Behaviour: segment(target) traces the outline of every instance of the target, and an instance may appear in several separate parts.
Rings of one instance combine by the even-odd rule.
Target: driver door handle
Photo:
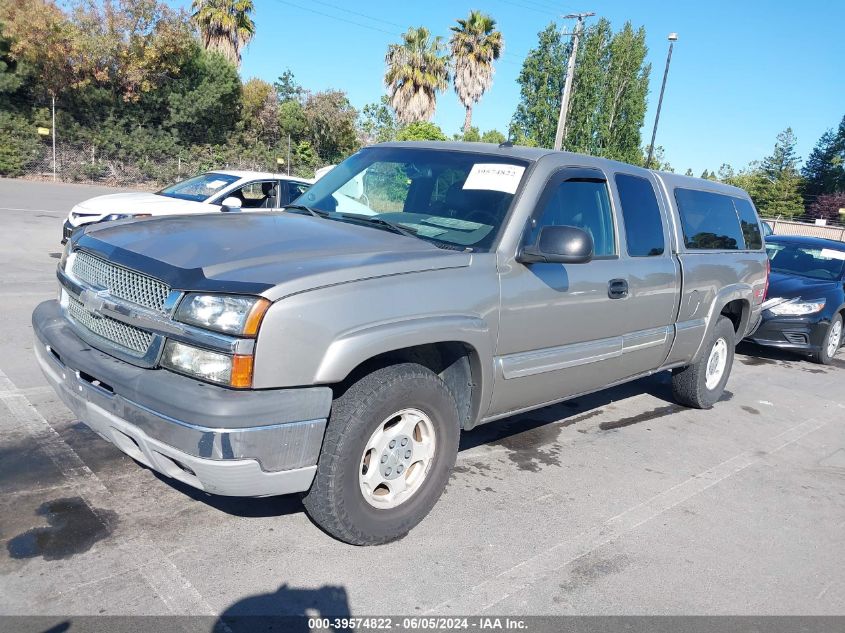
[[[627,280],[623,279],[613,279],[608,282],[608,296],[612,299],[618,299],[626,297],[629,289]]]

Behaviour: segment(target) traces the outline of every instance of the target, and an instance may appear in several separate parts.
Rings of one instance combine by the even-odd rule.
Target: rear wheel
[[[447,386],[436,374],[421,365],[406,363],[379,369],[355,382],[333,404],[315,479],[303,501],[310,517],[329,534],[348,543],[360,545],[382,544],[403,537],[427,515],[442,493],[456,458],[459,438],[459,420],[456,402]]]
[[[673,371],[672,380],[673,396],[678,403],[686,406],[704,409],[712,407],[721,397],[730,375],[733,362],[736,336],[732,322],[724,316],[720,316],[708,340],[703,353],[699,359],[691,365]]]
[[[843,327],[842,317],[837,314],[832,319],[824,339],[819,350],[812,355],[812,359],[818,363],[827,365],[832,363],[834,357],[842,345]]]

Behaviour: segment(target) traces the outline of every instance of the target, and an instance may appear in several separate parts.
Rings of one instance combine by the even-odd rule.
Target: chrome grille
[[[122,348],[132,355],[143,356],[148,350],[153,338],[152,334],[136,327],[126,324],[107,316],[94,313],[89,311],[84,307],[83,303],[71,295],[68,295],[68,312],[72,319],[94,334],[112,344]]]
[[[155,310],[162,311],[166,300],[171,288],[165,283],[148,276],[111,263],[84,251],[77,251],[72,269],[73,275],[91,285],[107,289],[112,296]]]

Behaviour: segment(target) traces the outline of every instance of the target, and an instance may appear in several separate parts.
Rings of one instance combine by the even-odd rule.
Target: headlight
[[[271,302],[263,298],[233,295],[189,294],[181,300],[174,318],[178,321],[229,334],[252,337],[256,335],[263,316]]]
[[[65,244],[59,264],[59,268],[64,271],[66,268],[68,260],[70,254],[71,244],[69,239]]]
[[[810,300],[790,299],[768,308],[773,315],[780,316],[800,316],[818,313],[825,307],[826,301],[823,299]]]
[[[101,219],[99,222],[107,222],[125,219],[146,217],[150,217],[151,214],[124,214],[116,213],[114,214],[110,214]]]
[[[188,345],[176,341],[170,340],[166,343],[160,363],[162,367],[203,380],[237,388],[249,388],[252,384],[252,356],[238,355],[233,356]]]

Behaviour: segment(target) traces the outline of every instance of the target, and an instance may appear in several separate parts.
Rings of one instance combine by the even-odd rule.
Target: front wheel
[[[701,357],[693,364],[673,371],[672,380],[673,396],[678,403],[690,407],[704,409],[710,408],[721,398],[730,375],[733,362],[736,337],[732,322],[724,316],[720,316],[707,342]]]
[[[822,364],[827,365],[831,364],[842,343],[843,327],[842,317],[838,313],[832,319],[824,339],[819,350],[812,355],[812,359],[816,362]]]
[[[351,544],[370,545],[386,543],[403,537],[429,513],[444,489],[457,455],[459,435],[459,420],[456,402],[446,384],[433,372],[419,364],[405,363],[379,369],[352,384],[333,404],[315,479],[303,500],[308,515],[324,530],[334,537]]]

